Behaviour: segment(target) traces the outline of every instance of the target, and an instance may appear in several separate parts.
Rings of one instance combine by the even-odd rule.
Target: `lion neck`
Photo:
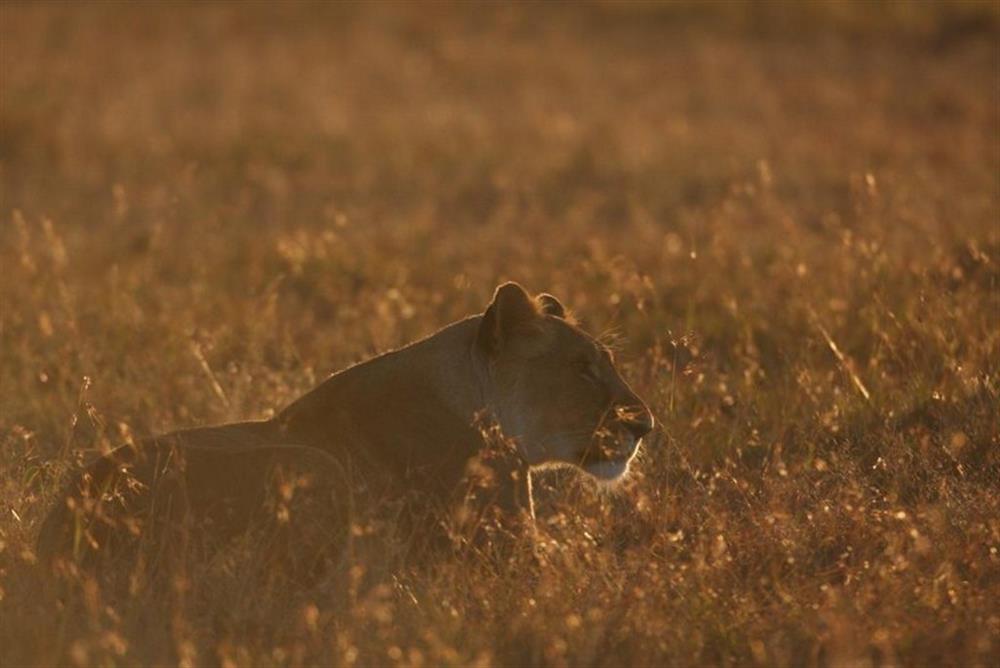
[[[422,340],[338,372],[280,412],[275,420],[287,439],[333,452],[362,454],[382,467],[406,474],[414,470],[439,471],[457,461],[462,465],[482,447],[482,437],[474,424],[478,415],[486,408],[485,370],[474,346],[481,316],[474,316],[450,325]]]

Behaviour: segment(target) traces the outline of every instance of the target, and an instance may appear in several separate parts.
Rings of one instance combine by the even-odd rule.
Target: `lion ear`
[[[517,282],[507,282],[497,287],[492,301],[484,313],[478,336],[478,342],[481,348],[490,355],[499,351],[510,338],[518,333],[528,332],[539,317],[538,307],[524,289]]]
[[[565,319],[566,313],[563,305],[557,298],[550,294],[546,293],[541,293],[536,297],[536,301],[540,307],[542,313]]]

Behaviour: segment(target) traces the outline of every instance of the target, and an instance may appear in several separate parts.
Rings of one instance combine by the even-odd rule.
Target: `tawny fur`
[[[485,313],[456,322],[415,343],[338,372],[269,420],[180,431],[115,450],[73,477],[42,526],[38,543],[40,555],[46,559],[112,549],[115,535],[130,527],[116,518],[135,517],[151,526],[157,514],[180,515],[188,522],[211,525],[219,535],[232,535],[250,526],[265,500],[268,479],[276,467],[324,476],[340,498],[330,502],[346,504],[356,494],[413,495],[429,508],[447,505],[461,496],[463,482],[484,450],[483,420],[494,420],[515,446],[512,456],[488,457],[496,486],[488,501],[504,513],[530,512],[530,466],[556,463],[582,466],[596,476],[612,467],[617,475],[624,471],[641,437],[653,426],[649,411],[617,373],[605,348],[565,318],[563,306],[550,294],[531,299],[517,283],[500,286]],[[631,434],[620,447],[621,434]]]

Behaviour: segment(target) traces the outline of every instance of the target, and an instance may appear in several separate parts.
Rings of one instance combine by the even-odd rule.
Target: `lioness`
[[[124,534],[138,535],[164,518],[187,517],[224,536],[244,530],[265,502],[267,483],[277,468],[297,481],[314,474],[325,480],[333,496],[362,492],[405,495],[415,492],[430,505],[451,498],[484,447],[483,415],[494,421],[513,449],[507,456],[492,457],[497,485],[491,503],[510,512],[520,507],[531,513],[530,468],[550,464],[570,464],[605,482],[625,475],[643,437],[653,428],[653,415],[617,372],[608,349],[566,319],[562,303],[547,293],[532,299],[517,282],[499,285],[486,311],[449,325],[425,339],[338,372],[270,419],[182,431],[116,449],[76,475],[44,522],[37,543],[44,559],[105,550]]]

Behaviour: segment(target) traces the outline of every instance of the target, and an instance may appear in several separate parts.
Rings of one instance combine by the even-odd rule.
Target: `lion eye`
[[[598,380],[597,370],[594,364],[593,365],[589,359],[581,359],[576,362],[577,371],[584,377],[590,380],[594,381]]]

